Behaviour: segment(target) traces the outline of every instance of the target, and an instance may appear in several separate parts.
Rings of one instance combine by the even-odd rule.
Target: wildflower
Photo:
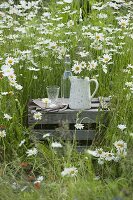
[[[119,124],[117,127],[122,131],[127,128],[126,125],[122,124]]]
[[[84,125],[82,124],[77,124],[79,123],[75,124],[75,128],[80,130],[84,128]]]
[[[115,153],[107,152],[105,154],[105,160],[107,161],[111,161],[115,159],[114,154]]]
[[[102,67],[104,73],[106,74],[107,72],[107,67],[108,66],[104,65]]]
[[[42,118],[42,113],[38,112],[36,112],[35,114],[34,112],[33,118],[36,120],[41,120]]]
[[[63,168],[65,169],[61,172],[61,176],[64,176],[62,177],[67,176],[73,177],[76,176],[78,172],[77,168],[73,167],[69,167],[71,168]]]
[[[42,101],[45,105],[47,107],[49,103],[50,105],[51,101],[51,100],[47,98],[43,98]]]
[[[50,135],[50,133],[46,133],[48,134],[44,134],[43,137],[44,138],[51,136]]]
[[[20,148],[25,142],[25,139],[21,141],[19,145]]]
[[[126,19],[120,19],[118,22],[118,23],[122,28],[126,28],[128,25],[128,20]]]
[[[34,75],[33,78],[34,80],[38,79],[38,77]]]
[[[36,150],[38,149],[35,148],[27,150],[27,152],[26,152],[28,157],[34,155],[36,155],[38,151]]]
[[[98,18],[101,19],[105,19],[109,16],[106,14],[104,14],[100,13],[99,15],[98,13]]]
[[[98,158],[98,164],[103,165],[104,163],[104,159],[102,158]]]
[[[95,40],[99,41],[103,41],[104,40],[104,36],[103,33],[96,33],[95,36]]]
[[[72,3],[74,1],[72,0],[62,0],[66,3]]]
[[[80,64],[82,69],[85,69],[86,68],[86,64],[83,60]]]
[[[118,140],[120,141],[116,141],[114,144],[115,148],[116,146],[117,152],[118,154],[122,154],[126,155],[127,143],[126,143],[122,140]]]
[[[58,142],[53,142],[51,145],[52,148],[61,148],[63,146]]]
[[[99,148],[95,150],[95,157],[100,157],[104,158],[105,157],[105,153],[102,148]]]
[[[104,54],[102,59],[101,60],[102,62],[107,63],[111,60],[111,56],[108,54]]]
[[[5,96],[9,93],[7,92],[1,92],[2,97],[3,96]]]
[[[97,65],[97,61],[92,60],[94,61],[89,62],[89,69],[91,70],[92,69],[96,69]]]
[[[87,153],[96,157],[97,157],[97,155],[96,151],[90,150],[89,149],[85,152]]]
[[[73,20],[69,20],[67,23],[67,26],[70,27],[74,26],[74,21]]]
[[[41,181],[39,182],[43,181],[44,177],[43,176],[39,176],[37,179],[37,181]]]
[[[1,68],[2,72],[3,72],[3,76],[9,77],[7,76],[13,76],[14,74],[14,69],[7,65],[3,65]]]
[[[14,85],[17,90],[22,90],[23,88],[24,87],[18,84],[16,82],[15,85]]]
[[[6,131],[4,130],[1,131],[0,129],[0,137],[2,138],[6,137]]]
[[[72,71],[76,74],[80,74],[82,70],[82,67],[78,62],[74,64],[72,68]]]
[[[7,119],[7,121],[11,120],[12,118],[10,115],[6,114],[4,114],[4,119]]]
[[[92,179],[95,180],[100,180],[100,176],[96,176]]]
[[[5,61],[6,66],[7,65],[11,65],[10,66],[14,64],[14,58],[10,57],[8,57]]]

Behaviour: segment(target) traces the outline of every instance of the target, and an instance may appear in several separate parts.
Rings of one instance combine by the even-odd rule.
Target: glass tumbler
[[[51,104],[53,104],[57,102],[59,94],[60,87],[55,85],[53,86],[48,86],[46,87],[48,99],[51,100]]]

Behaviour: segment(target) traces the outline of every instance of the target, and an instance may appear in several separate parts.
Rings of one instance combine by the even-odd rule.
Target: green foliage
[[[133,187],[132,170],[132,164],[133,126],[132,122],[133,116],[132,98],[133,88],[132,74],[133,58],[133,27],[132,4],[125,3],[122,7],[120,2],[118,8],[113,8],[107,4],[108,1],[83,0],[70,3],[59,4],[58,1],[52,0],[50,1],[34,1],[35,5],[30,5],[31,1],[21,7],[20,1],[9,1],[9,7],[5,8],[1,6],[0,17],[0,122],[0,131],[6,130],[6,137],[0,137],[0,159],[1,163],[0,170],[0,200],[20,199],[31,200],[37,199],[56,200],[89,200],[93,199],[106,200],[120,199],[129,200],[133,199],[132,185]],[[102,166],[97,163],[97,157],[90,156],[86,153],[79,154],[71,144],[60,141],[64,148],[55,150],[50,147],[52,142],[49,138],[46,143],[37,141],[32,138],[32,131],[27,126],[27,106],[29,99],[46,97],[46,86],[51,85],[57,85],[61,86],[61,77],[64,71],[64,59],[66,54],[70,54],[72,67],[77,60],[80,64],[83,60],[87,66],[82,75],[97,79],[100,84],[97,96],[111,96],[110,111],[108,122],[108,127],[100,123],[97,127],[97,135],[90,149],[94,150],[101,147],[106,152],[113,152],[116,156],[116,149],[113,143],[122,139],[127,145],[127,155],[123,155],[118,162],[110,161],[106,161]],[[2,67],[8,57],[14,57],[14,64],[12,67],[16,76],[14,85],[9,79],[10,77],[3,76]],[[62,177],[61,172],[67,167],[76,167],[79,173],[74,177]],[[27,150],[35,147],[38,151],[37,155],[27,157]],[[40,175],[44,177],[40,188],[35,188],[35,182]],[[127,128],[123,132],[118,128],[118,124],[125,124]],[[103,61],[104,54],[110,55],[110,62]],[[90,65],[91,61],[97,62],[97,66],[91,69]],[[129,22],[125,25],[121,24],[121,17]],[[15,88],[15,83],[22,85],[23,88]],[[12,118],[7,120],[4,114],[9,114]],[[101,39],[96,38],[97,33],[101,34]],[[81,56],[81,53],[87,53],[86,56]],[[19,144],[24,140],[24,144]]]

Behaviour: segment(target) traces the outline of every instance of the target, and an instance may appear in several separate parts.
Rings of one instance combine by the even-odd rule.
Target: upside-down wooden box
[[[39,106],[34,103],[34,100],[30,100],[28,106],[28,123],[29,129],[31,126],[31,131],[34,136],[36,136],[36,138],[40,140],[44,140],[43,136],[48,133],[50,134],[50,137],[53,137],[53,140],[61,140],[65,141],[68,140],[73,141],[73,139],[76,139],[79,150],[79,151],[83,151],[80,149],[82,149],[86,148],[95,137],[96,133],[96,127],[100,126],[98,124],[102,124],[106,125],[109,108],[110,98],[104,97],[100,98],[93,98],[92,103],[92,105],[91,109],[87,110],[73,110],[68,108],[64,110],[62,109],[54,111],[48,112],[44,109],[40,108]],[[41,112],[42,114],[42,118],[40,121],[36,121],[33,117],[33,116],[35,112]],[[84,124],[84,128],[81,130],[76,130],[75,128],[75,124],[81,122]],[[78,122],[77,120],[78,117]]]

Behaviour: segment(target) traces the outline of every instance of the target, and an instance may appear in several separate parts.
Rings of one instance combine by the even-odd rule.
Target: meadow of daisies
[[[1,200],[15,199],[66,200],[112,200],[133,199],[133,166],[133,123],[132,125],[133,117],[132,101],[133,89],[133,2],[128,0],[64,0],[41,0],[35,1],[15,0],[1,0],[0,3],[0,196]],[[27,106],[29,99],[46,97],[46,86],[51,85],[57,85],[61,86],[61,77],[64,71],[64,59],[66,54],[70,55],[71,61],[71,67],[73,75],[89,76],[98,80],[99,86],[97,97],[104,96],[111,98],[109,118],[108,126],[102,132],[101,130],[104,125],[97,126],[98,136],[91,146],[84,153],[79,153],[69,144],[65,143],[59,139],[49,139],[50,133],[48,133],[43,136],[47,141],[47,146],[43,141],[31,140],[32,134],[27,125]],[[34,117],[37,122],[42,118],[41,113],[35,113]],[[84,124],[75,124],[75,130],[84,128]]]

